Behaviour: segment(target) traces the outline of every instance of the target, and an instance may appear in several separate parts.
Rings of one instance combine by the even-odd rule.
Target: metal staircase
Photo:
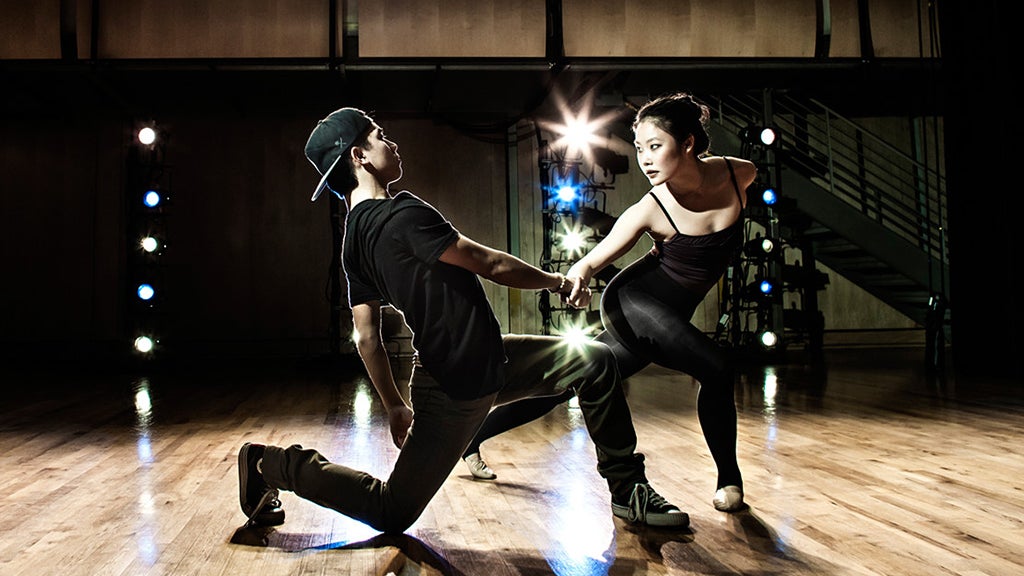
[[[720,153],[743,155],[744,141],[739,134],[747,127],[768,124],[775,128],[779,137],[774,154],[780,195],[793,201],[792,211],[779,217],[798,223],[799,233],[809,242],[815,259],[923,326],[930,320],[929,310],[938,297],[949,303],[949,267],[945,236],[947,212],[945,179],[939,173],[820,103],[774,92],[747,95],[703,98],[713,109],[710,129],[714,148]],[[942,308],[943,324],[947,323],[948,309]]]

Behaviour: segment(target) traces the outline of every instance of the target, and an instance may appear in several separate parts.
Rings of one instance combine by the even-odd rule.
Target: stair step
[[[882,273],[892,273],[892,269],[870,256],[859,255],[856,257],[850,257],[834,259],[837,262],[841,263],[841,270],[856,271],[863,274]]]
[[[819,251],[814,253],[819,260],[831,260],[835,262],[840,262],[846,265],[857,265],[869,262],[878,262],[878,260],[862,251],[858,250],[846,250],[842,251],[835,250]]]
[[[920,287],[903,276],[891,276],[887,277],[875,277],[864,280],[872,286],[883,287],[890,289],[907,289],[920,290]]]

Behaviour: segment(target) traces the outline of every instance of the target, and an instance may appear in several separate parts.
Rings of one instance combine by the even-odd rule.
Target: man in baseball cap
[[[329,187],[328,180],[339,161],[351,148],[355,143],[366,136],[373,122],[363,111],[355,108],[345,107],[333,112],[319,122],[310,135],[305,147],[305,155],[322,176],[310,200],[315,202],[323,191]]]
[[[688,524],[688,516],[656,494],[647,482],[643,455],[636,452],[636,435],[611,348],[597,341],[567,347],[559,336],[503,334],[479,277],[519,290],[548,290],[570,298],[591,293],[580,279],[542,270],[510,254],[482,245],[462,235],[437,209],[408,191],[391,192],[390,185],[403,177],[398,145],[384,135],[383,128],[359,110],[343,107],[317,124],[306,146],[306,155],[322,175],[313,199],[328,185],[347,202],[342,256],[358,352],[384,407],[393,441],[401,450],[386,480],[333,462],[316,450],[293,444],[286,447],[245,442],[238,452],[240,507],[254,525],[278,525],[285,521],[278,495],[283,490],[337,511],[386,533],[401,533],[416,521],[449,475],[490,410],[497,405],[532,397],[559,395],[574,387],[597,453],[598,471],[607,481],[614,500],[631,500],[641,487],[646,498],[636,503],[638,523],[680,527]],[[418,358],[409,385],[410,406],[398,389],[381,333],[381,308],[387,304],[401,312],[412,333]]]

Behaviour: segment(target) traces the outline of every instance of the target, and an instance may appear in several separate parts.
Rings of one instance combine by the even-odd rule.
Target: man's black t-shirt
[[[463,399],[477,398],[499,390],[504,384],[501,366],[505,361],[500,328],[478,277],[465,269],[438,261],[438,257],[458,238],[458,232],[435,208],[409,192],[403,191],[388,199],[361,201],[352,208],[347,216],[343,247],[343,264],[348,282],[350,307],[376,299],[401,311],[413,335],[413,344],[423,365],[451,397]]]

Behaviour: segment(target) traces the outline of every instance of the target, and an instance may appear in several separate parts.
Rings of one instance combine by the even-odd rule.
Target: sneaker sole
[[[271,502],[279,497],[279,490],[273,489],[265,492],[255,507],[250,511],[246,510],[245,498],[248,479],[248,451],[251,444],[247,442],[240,448],[238,456],[239,486],[240,506],[250,523],[265,526],[275,526],[283,524],[285,519],[284,509],[269,511],[265,510]]]
[[[620,518],[629,523],[654,527],[662,527],[685,528],[689,526],[689,518],[688,514],[684,512],[670,513],[648,513],[644,521],[631,521],[629,518],[629,507],[612,504],[612,509],[613,515]]]
[[[248,451],[250,447],[250,443],[246,442],[240,447],[238,454],[239,491],[239,502],[243,512],[247,517],[251,515],[246,512],[246,491],[248,480],[248,464],[247,459]]]

